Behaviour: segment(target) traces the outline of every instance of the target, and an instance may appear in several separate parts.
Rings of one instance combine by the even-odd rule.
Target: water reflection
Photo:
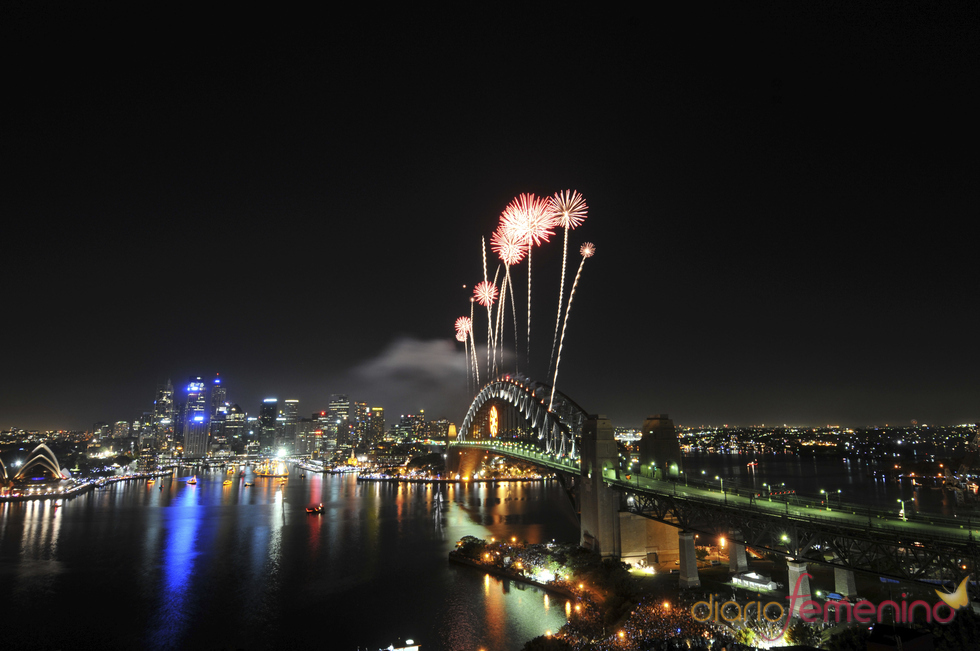
[[[157,643],[173,643],[178,640],[187,627],[191,613],[187,603],[193,579],[194,563],[196,555],[195,543],[204,513],[197,505],[197,486],[184,485],[162,517],[165,540],[162,552],[162,562],[163,584],[159,593],[155,614],[150,626],[149,638]]]
[[[159,479],[155,487],[142,482],[123,482],[69,501],[61,512],[48,502],[0,505],[0,575],[16,605],[9,613],[40,637],[30,643],[47,648],[77,648],[81,644],[106,648],[274,648],[322,643],[324,630],[308,626],[327,614],[340,625],[331,629],[331,648],[385,648],[399,637],[413,637],[431,651],[463,648],[518,649],[525,640],[561,626],[565,613],[540,591],[447,563],[447,553],[461,536],[515,535],[532,541],[577,539],[577,527],[564,515],[560,487],[470,487],[357,483],[354,476],[308,475],[304,482],[294,478],[285,486],[264,479],[245,489],[240,479],[225,487],[226,472],[201,473],[196,486],[185,483],[188,476]],[[80,594],[112,595],[122,614],[110,627],[94,618],[68,628],[43,626],[42,612],[71,612]],[[306,505],[323,502],[326,510],[322,516],[307,516]],[[527,493],[534,499],[514,499]]]

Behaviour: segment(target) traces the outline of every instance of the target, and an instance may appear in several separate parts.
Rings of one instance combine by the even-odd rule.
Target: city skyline
[[[150,409],[155,384],[219,371],[249,414],[270,394],[312,405],[341,390],[397,414],[418,411],[459,423],[468,407],[464,353],[452,330],[455,318],[469,313],[469,290],[482,279],[480,238],[489,239],[501,211],[517,194],[579,190],[589,204],[589,218],[572,236],[573,251],[586,239],[598,247],[582,278],[568,328],[558,386],[590,412],[607,414],[617,426],[638,426],[648,414],[667,413],[680,424],[949,424],[978,421],[976,265],[964,225],[976,211],[977,137],[970,127],[977,106],[975,9],[838,8],[818,16],[799,8],[771,7],[764,12],[719,14],[692,25],[665,14],[642,28],[611,19],[594,25],[571,14],[513,23],[504,17],[463,32],[434,19],[407,31],[397,18],[352,29],[337,24],[301,38],[195,33],[176,16],[153,15],[153,29],[110,33],[97,10],[4,11],[3,40],[25,65],[12,72],[8,155],[17,163],[2,204],[13,224],[5,240],[4,363],[0,379],[0,429],[85,429],[99,421]],[[552,329],[562,245],[558,237],[534,252],[536,350],[545,350]],[[544,382],[546,355],[532,358],[531,376]]]

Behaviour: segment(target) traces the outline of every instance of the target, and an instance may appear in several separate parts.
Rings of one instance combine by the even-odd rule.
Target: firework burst
[[[536,246],[548,241],[554,233],[555,221],[548,209],[548,200],[543,197],[537,197],[532,193],[522,193],[507,206],[501,216],[500,223],[503,230],[508,231],[527,247]]]
[[[582,195],[573,189],[557,193],[548,200],[547,210],[555,226],[571,230],[582,224],[587,216],[588,207]]]
[[[488,281],[482,281],[475,286],[473,294],[475,300],[483,306],[488,308],[497,300],[499,293],[498,287]]]
[[[472,328],[472,321],[470,317],[462,316],[455,321],[455,330],[458,336],[461,334],[465,336],[468,335]]]
[[[503,263],[509,267],[520,263],[527,253],[528,247],[515,232],[500,226],[491,237],[491,248],[500,258]]]
[[[527,358],[530,365],[531,300],[531,280],[532,276],[531,251],[534,246],[547,242],[554,233],[554,220],[548,209],[548,200],[530,193],[522,193],[506,207],[500,218],[500,228],[508,233],[526,248],[528,263],[528,301],[527,324]]]
[[[491,237],[491,248],[499,257],[506,267],[501,287],[501,301],[497,311],[497,330],[498,334],[495,338],[500,342],[498,346],[502,347],[502,331],[506,324],[506,300],[508,287],[510,292],[515,334],[514,339],[516,360],[517,332],[516,309],[513,286],[509,270],[511,266],[519,264],[524,258],[528,251],[528,246],[524,245],[516,234],[500,225]]]

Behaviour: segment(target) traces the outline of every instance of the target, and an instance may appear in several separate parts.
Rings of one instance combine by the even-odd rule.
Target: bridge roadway
[[[778,517],[782,521],[820,521],[835,525],[905,533],[920,533],[927,538],[939,536],[954,541],[980,539],[980,517],[967,519],[936,514],[913,514],[904,521],[898,514],[898,509],[887,510],[843,502],[832,498],[825,504],[820,504],[821,498],[800,496],[790,500],[768,497],[748,497],[744,489],[723,491],[704,482],[691,482],[655,480],[635,474],[627,481],[622,472],[607,469],[602,473],[606,483],[626,493],[646,493],[669,496],[740,511]],[[459,441],[450,443],[465,448],[484,449],[527,461],[561,472],[579,472],[580,461],[543,452],[531,445],[499,441]],[[978,530],[975,535],[972,529],[973,524]]]
[[[628,480],[620,470],[605,468],[602,481],[621,495],[621,509],[689,531],[710,535],[724,535],[735,544],[765,549],[787,557],[908,580],[924,580],[958,574],[968,560],[975,569],[980,558],[979,532],[980,518],[917,514],[902,520],[897,509],[886,510],[831,500],[822,503],[820,497],[795,497],[790,501],[746,494],[743,487],[740,494],[704,483],[696,484],[688,480],[657,480],[633,474]],[[481,449],[528,461],[568,475],[580,474],[579,460],[547,453],[527,443],[482,440],[451,443],[462,448]]]

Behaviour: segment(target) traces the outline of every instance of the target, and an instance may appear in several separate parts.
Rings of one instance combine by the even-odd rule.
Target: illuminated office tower
[[[329,403],[330,429],[328,435],[336,439],[337,445],[349,445],[352,443],[350,433],[350,401],[348,396],[343,394],[332,394]]]
[[[111,437],[112,428],[107,422],[98,422],[93,425],[93,431],[95,440],[100,441],[104,441]]]
[[[280,447],[290,450],[295,450],[297,431],[297,424],[299,420],[298,400],[294,399],[286,399],[283,404],[281,416],[282,427]]]
[[[370,445],[371,443],[368,433],[370,414],[365,402],[353,402],[351,405],[350,424],[351,428],[351,439],[354,444],[358,446]]]
[[[303,418],[296,423],[296,440],[294,446],[294,453],[300,455],[308,455],[315,451],[318,443],[316,434],[319,430],[317,419],[307,418]]]
[[[247,414],[236,404],[228,405],[224,415],[223,434],[231,450],[237,454],[242,453],[247,442]]]
[[[369,440],[374,444],[381,442],[384,438],[385,428],[385,424],[384,409],[379,407],[372,407],[370,411]]]
[[[169,378],[165,385],[158,385],[155,399],[153,405],[153,418],[157,447],[162,450],[172,449],[174,440],[174,388]]]
[[[259,438],[260,450],[263,452],[271,452],[275,446],[279,413],[278,398],[268,398],[264,400],[259,413]]]
[[[187,388],[187,399],[185,403],[183,422],[183,458],[202,458],[207,455],[209,447],[209,407],[207,397],[207,384],[198,376],[190,378]]]
[[[210,415],[213,419],[219,411],[225,410],[226,406],[226,390],[223,385],[220,377],[216,377],[213,381],[211,389],[211,402]]]
[[[324,450],[331,450],[336,448],[336,426],[331,424],[330,416],[327,411],[322,411],[313,416],[317,420],[318,428],[315,434],[317,440],[314,444],[313,450],[319,451]]]

